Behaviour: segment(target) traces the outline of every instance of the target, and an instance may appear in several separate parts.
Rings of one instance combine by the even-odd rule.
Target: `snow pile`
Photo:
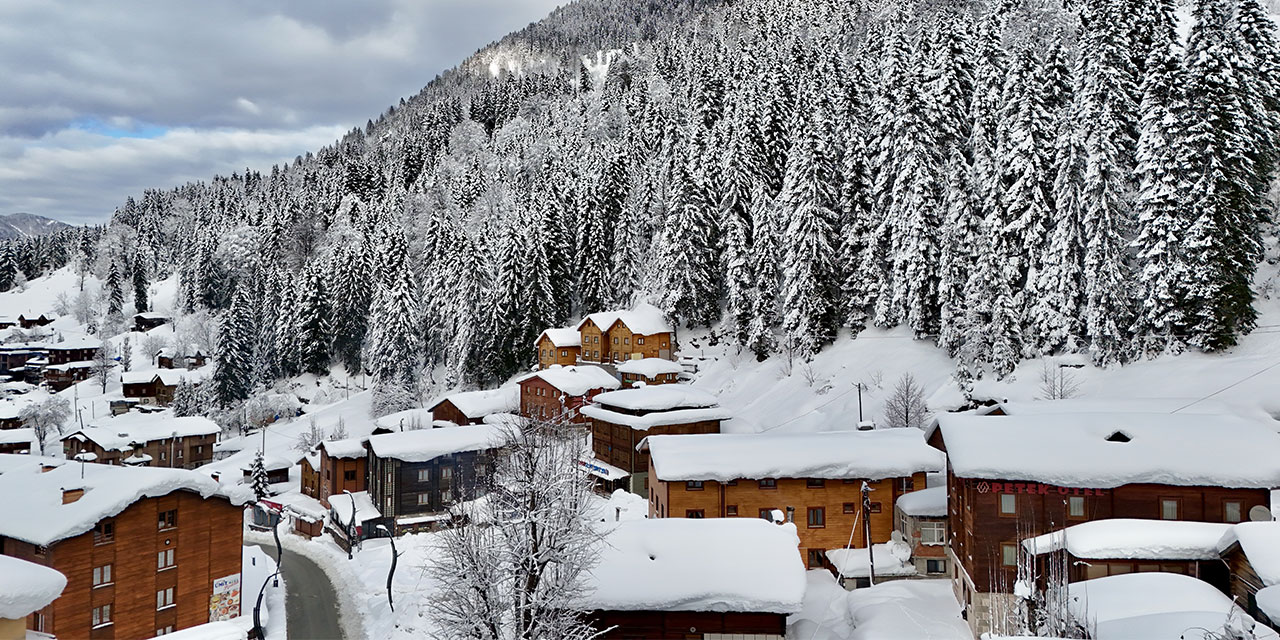
[[[793,613],[800,610],[805,590],[805,570],[798,552],[799,541],[794,524],[775,525],[756,518],[670,519],[623,521],[605,535],[597,564],[585,577],[586,594],[577,605],[584,610],[703,611]]]
[[[376,427],[393,431],[405,431],[432,427],[436,424],[454,426],[452,422],[441,420],[437,421],[431,408],[415,408],[393,413],[380,417],[375,420]],[[433,403],[433,407],[450,398],[446,397]]]
[[[208,418],[196,416],[180,417],[175,418],[170,415],[131,413],[97,421],[66,436],[63,440],[91,441],[108,450],[126,451],[132,449],[134,444],[139,444],[176,437],[190,437],[214,435],[220,433],[220,427]]]
[[[353,505],[355,509],[355,522],[358,524],[383,517],[381,512],[373,502],[367,490],[353,493],[344,492],[343,494],[330,496],[330,510],[337,522],[345,524],[351,522]]]
[[[787,636],[808,640],[971,640],[973,636],[961,615],[961,610],[953,594],[950,582],[945,580],[897,580],[849,592],[837,585],[832,575],[824,570],[808,571],[808,581],[803,610],[789,618]]]
[[[1217,543],[1217,550],[1224,552],[1234,545],[1238,543],[1253,569],[1266,586],[1280,585],[1280,522],[1272,521],[1262,522],[1243,522],[1230,527]]]
[[[911,576],[917,574],[915,566],[910,563],[912,552],[910,546],[898,540],[893,540],[887,543],[875,543],[872,548],[875,576]],[[867,549],[863,548],[839,548],[825,551],[826,556],[842,576],[850,578],[862,578],[869,577],[871,572]]]
[[[21,620],[51,604],[63,591],[68,579],[57,570],[9,556],[0,555],[0,619]]]
[[[535,343],[540,342],[544,336],[549,339],[555,347],[581,347],[581,335],[578,329],[574,327],[563,327],[561,328],[549,328],[543,332]]]
[[[444,455],[501,447],[505,442],[508,432],[504,426],[486,424],[401,432],[371,436],[368,440],[371,449],[378,458],[396,459],[406,462],[425,462]]]
[[[945,463],[944,455],[926,444],[922,432],[914,429],[828,432],[807,434],[710,434],[649,436],[646,441],[658,478],[669,481],[692,480],[712,480],[723,482],[739,479],[779,478],[878,479],[910,476],[915,473],[941,470]]]
[[[908,493],[898,498],[895,504],[904,514],[914,517],[945,517],[947,513],[948,501],[947,488],[943,486],[937,486]]]
[[[684,370],[680,364],[666,359],[649,357],[636,360],[628,360],[617,366],[618,373],[640,375],[652,379],[659,375],[668,374],[679,374]]]
[[[941,415],[938,420],[956,477],[1032,481],[1067,487],[1110,488],[1134,483],[1241,488],[1270,488],[1280,486],[1280,434],[1252,421],[1225,415],[1110,413],[1071,413],[1022,416]]]
[[[664,313],[658,308],[650,304],[642,303],[630,310],[601,312],[588,315],[575,329],[579,331],[587,320],[591,320],[600,330],[606,331],[619,321],[627,327],[633,334],[646,335],[651,335],[663,333],[673,333],[674,329],[667,321]]]
[[[517,411],[519,407],[519,388],[514,385],[491,390],[484,390],[456,393],[439,399],[429,404],[433,409],[444,401],[449,401],[466,416],[471,419],[479,419],[490,414]],[[391,419],[388,415],[384,420]]]
[[[1255,596],[1255,600],[1260,610],[1269,618],[1274,622],[1280,624],[1280,585],[1272,585],[1264,588],[1258,591]]]
[[[180,490],[192,491],[205,498],[215,496],[226,497],[239,506],[246,498],[241,491],[231,495],[221,490],[217,482],[198,472],[179,469],[84,464],[26,455],[0,455],[0,495],[5,496],[5,517],[0,519],[0,535],[43,546],[90,531],[99,520],[119,514],[139,499],[162,496]],[[83,489],[83,495],[71,502],[63,504],[63,489]],[[49,470],[42,473],[42,466],[54,466]]]
[[[1215,560],[1219,558],[1218,542],[1233,525],[1229,524],[1186,521],[1127,519],[1116,518],[1086,522],[1022,541],[1024,546],[1030,553],[1037,555],[1059,551],[1065,548],[1073,557],[1084,559],[1183,560]]]
[[[565,367],[557,365],[519,378],[515,382],[522,382],[535,378],[539,378],[562,393],[569,396],[582,396],[595,389],[618,389],[620,385],[619,381],[601,367],[591,365],[569,366]],[[518,389],[517,389],[514,403],[511,407],[500,410],[508,412],[518,410]]]
[[[665,384],[626,389],[599,394],[593,400],[596,404],[611,408],[639,412],[666,411],[682,409],[714,407],[718,405],[717,397],[684,384]]]
[[[1070,584],[1069,606],[1074,618],[1096,624],[1095,640],[1168,640],[1175,637],[1190,640],[1208,640],[1222,633],[1224,625],[1254,626],[1254,632],[1259,640],[1276,640],[1280,635],[1255,622],[1213,586],[1190,576],[1168,573],[1136,573],[1099,578]]]

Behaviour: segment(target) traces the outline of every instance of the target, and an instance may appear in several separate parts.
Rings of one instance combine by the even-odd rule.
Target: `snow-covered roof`
[[[665,411],[678,409],[703,408],[718,406],[718,400],[715,396],[686,384],[663,384],[624,389],[600,394],[593,399],[594,404],[634,411]]]
[[[51,343],[46,344],[45,348],[52,351],[62,350],[83,349],[98,349],[103,344],[100,339],[89,337],[83,337],[64,340],[63,342]]]
[[[135,314],[133,317],[151,320],[170,320],[172,315],[164,313],[152,311]]]
[[[430,405],[433,409],[446,400],[451,402],[460,411],[469,418],[476,419],[492,413],[517,411],[519,407],[519,388],[514,385],[491,390],[484,390],[456,393],[437,400]]]
[[[916,429],[892,429],[875,431],[851,431],[775,434],[708,434],[651,436],[645,439],[658,478],[665,481],[710,480],[724,482],[738,479],[781,478],[878,479],[909,476],[915,473],[941,470],[944,464],[944,455],[926,444],[922,432]]]
[[[1167,640],[1174,638],[1201,640],[1222,636],[1209,635],[1215,631],[1220,634],[1233,609],[1241,616],[1248,618],[1230,599],[1207,582],[1183,574],[1151,572],[1126,574],[1081,581],[1069,585],[1068,607],[1074,618],[1096,628],[1092,637],[1096,640]],[[1279,636],[1259,624],[1255,630],[1258,640],[1274,640]]]
[[[1024,401],[1004,401],[977,413],[987,413],[998,408],[1008,415],[1030,416],[1035,415],[1081,413],[1096,414],[1134,413],[1163,414],[1179,413],[1184,414],[1208,415],[1229,413],[1228,407],[1212,400],[1199,401],[1195,398],[1170,397],[1172,398],[1114,398],[1110,399],[1082,398]]]
[[[588,315],[583,321],[576,325],[575,329],[580,331],[585,321],[590,320],[602,330],[608,330],[616,322],[621,321],[633,334],[648,335],[673,332],[674,330],[667,321],[662,311],[653,305],[643,303],[630,310],[601,312]]]
[[[169,415],[132,413],[100,420],[82,429],[75,430],[61,439],[64,441],[72,439],[89,440],[108,450],[130,450],[135,442],[139,444],[174,437],[189,437],[213,435],[220,432],[220,427],[210,419],[199,416],[173,417]]]
[[[369,438],[349,438],[340,440],[322,442],[318,446],[324,449],[329,457],[346,459],[361,458],[365,457],[366,451],[364,444]]]
[[[806,583],[804,566],[797,550],[799,542],[794,524],[776,525],[754,518],[724,518],[702,519],[668,518],[623,521],[606,534],[600,547],[597,564],[584,576],[584,595],[576,605],[581,610],[625,610],[795,613],[801,608]]]
[[[296,491],[289,491],[263,500],[263,502],[271,504],[282,510],[289,511],[306,521],[315,522],[323,520],[327,512],[324,506],[316,499]]]
[[[89,369],[95,366],[95,362],[93,361],[83,360],[85,361],[77,361],[48,366],[45,370],[60,371],[67,371],[77,369]]]
[[[944,485],[925,489],[913,491],[898,498],[895,504],[897,508],[902,510],[904,514],[914,517],[945,517],[947,513],[948,502],[947,489]]]
[[[594,389],[616,389],[620,388],[620,382],[605,370],[597,366],[589,365],[560,366],[554,365],[546,369],[526,375],[517,379],[518,384],[534,378],[539,378],[556,389],[569,396],[581,396]],[[518,388],[515,404],[511,410],[518,408]]]
[[[612,411],[598,405],[585,405],[580,410],[582,415],[609,423],[627,426],[633,429],[643,431],[658,426],[677,425],[708,421],[722,421],[732,418],[732,413],[722,407],[715,407],[700,409],[685,409],[669,411],[659,411],[640,416]]]
[[[1255,601],[1260,610],[1274,622],[1280,619],[1280,585],[1272,585],[1259,590],[1255,595]]]
[[[501,447],[506,441],[508,430],[500,425],[469,425],[447,428],[418,430],[371,436],[368,440],[370,447],[376,456],[410,462],[425,462],[444,455]]]
[[[894,540],[887,543],[877,543],[873,545],[876,577],[901,576],[917,575],[916,567],[910,561],[912,553],[911,547],[900,541]],[[845,578],[862,578],[871,576],[867,548],[840,548],[825,551],[826,557]]]
[[[0,555],[0,619],[23,620],[29,615],[46,607],[62,594],[68,579],[58,570],[6,555]]]
[[[636,360],[628,360],[618,365],[617,369],[620,373],[640,375],[651,379],[663,374],[680,374],[684,368],[676,362],[660,358],[644,358]]]
[[[1040,555],[1065,549],[1074,557],[1084,559],[1182,560],[1216,560],[1219,556],[1217,546],[1224,533],[1232,528],[1232,524],[1183,521],[1115,518],[1085,522],[1022,541],[1024,546],[1031,554]]]
[[[1243,488],[1280,488],[1280,434],[1257,423],[1226,415],[1116,413],[1072,413],[1013,416],[942,415],[938,418],[954,475],[965,478],[1035,481],[1065,487],[1110,488],[1132,483]]]
[[[1257,575],[1266,586],[1280,585],[1280,521],[1264,521],[1262,522],[1244,522],[1233,525],[1223,534],[1217,545],[1217,551],[1225,551],[1235,544],[1239,545]]]
[[[248,496],[243,492],[226,492],[210,477],[198,472],[180,469],[83,464],[36,456],[0,454],[0,495],[5,496],[5,517],[0,519],[0,535],[43,546],[90,531],[99,520],[117,515],[140,499],[166,495],[179,490],[189,490],[206,498],[217,496],[229,498],[235,505],[243,504]],[[84,488],[84,494],[73,502],[63,503],[63,489]],[[42,464],[55,467],[42,473]]]
[[[357,524],[383,517],[380,510],[376,507],[367,491],[331,495],[329,499],[330,509],[335,516],[338,522],[345,524],[351,521],[352,507],[354,503],[356,511],[355,521]]]
[[[121,373],[121,384],[146,384],[157,378],[166,386],[176,386],[185,378],[198,378],[203,376],[192,371],[177,369],[152,369],[154,370],[134,371]]]
[[[414,408],[389,414],[378,418],[374,421],[375,426],[394,431],[404,431],[429,427],[436,422],[431,408]],[[445,399],[441,399],[431,405],[434,406]]]
[[[0,430],[0,444],[8,445],[22,443],[31,445],[31,450],[35,450],[38,445],[38,441],[34,428],[18,428],[12,429]]]
[[[581,347],[581,335],[579,331],[576,327],[563,327],[561,328],[552,328],[546,329],[536,341],[540,342],[544,336],[549,339],[555,347]]]

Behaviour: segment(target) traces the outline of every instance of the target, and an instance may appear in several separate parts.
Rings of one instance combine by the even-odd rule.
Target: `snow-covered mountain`
[[[70,225],[57,220],[29,213],[14,213],[0,216],[0,240],[7,240],[26,237],[45,236],[70,227]]]

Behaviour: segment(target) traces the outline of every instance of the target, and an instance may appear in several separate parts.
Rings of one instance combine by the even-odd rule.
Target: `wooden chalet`
[[[58,316],[50,313],[44,313],[37,315],[22,314],[18,316],[17,321],[18,325],[24,329],[31,329],[46,326],[56,320]]]
[[[512,413],[519,410],[519,391],[514,385],[497,389],[455,393],[438,400],[430,405],[431,418],[429,424],[392,424],[390,420],[378,421],[391,429],[407,430],[434,426],[465,425],[483,424],[487,416],[499,413]],[[417,417],[412,415],[406,418],[412,420]]]
[[[1228,586],[1228,571],[1218,556],[1217,543],[1233,524],[1170,520],[1150,520],[1117,518],[1088,521],[1022,541],[1024,549],[1033,556],[1042,589],[1048,565],[1055,562],[1066,567],[1068,583],[1116,575],[1156,572],[1188,575],[1209,583],[1225,592]]]
[[[39,443],[34,430],[30,428],[0,429],[0,454],[6,454],[39,453]]]
[[[679,376],[683,371],[683,367],[673,361],[657,358],[644,358],[637,360],[629,360],[618,365],[617,369],[624,387],[633,387],[640,383],[647,385],[674,384],[679,382]]]
[[[21,411],[18,405],[6,403],[0,405],[0,430],[9,430],[22,428],[24,424],[21,417]]]
[[[888,543],[895,526],[894,511],[897,499],[917,486],[924,486],[927,473],[944,469],[944,455],[926,444],[920,430],[897,429],[874,431],[854,431],[790,434],[649,435],[640,448],[649,452],[649,518],[771,518],[774,511],[782,511],[797,523],[801,554],[809,568],[823,568],[828,550],[846,547],[852,530],[854,548],[867,548],[866,533],[854,524],[869,522],[871,543]],[[869,509],[864,511],[862,489],[864,481],[869,487]]]
[[[939,486],[912,491],[899,496],[894,508],[898,531],[902,534],[904,541],[911,549],[911,561],[918,576],[947,578],[950,574],[948,567],[947,550],[948,535],[947,530],[948,519],[946,487]]]
[[[166,314],[155,312],[144,312],[133,315],[134,325],[134,331],[141,332],[145,332],[159,327],[172,322],[172,317]]]
[[[48,355],[48,365],[57,365],[78,362],[92,361],[102,344],[101,340],[94,338],[80,338],[46,345],[45,349]]]
[[[1272,521],[1242,522],[1231,527],[1218,542],[1217,550],[1229,573],[1227,593],[1252,616],[1280,631],[1280,522]]]
[[[260,500],[259,505],[269,509],[283,519],[287,519],[293,532],[306,538],[314,538],[323,534],[328,512],[325,506],[310,496],[293,492],[288,492]]]
[[[188,353],[180,356],[177,351],[171,348],[163,348],[155,353],[155,364],[158,369],[184,369],[193,370],[205,366],[208,362],[208,355],[193,345]]]
[[[328,509],[331,497],[346,492],[358,492],[367,490],[367,438],[354,438],[320,443],[317,448],[319,466],[316,470],[316,493],[312,496]],[[304,494],[306,482],[305,465],[304,467]]]
[[[66,458],[71,459],[83,453],[93,462],[111,465],[147,466],[192,469],[213,462],[214,447],[221,430],[217,424],[207,418],[195,416],[177,418],[144,414],[127,414],[96,422],[68,434],[61,439]]]
[[[17,326],[18,322],[16,317],[11,316],[7,315],[0,315],[0,330],[1,330]]]
[[[43,379],[46,385],[55,392],[64,390],[81,381],[89,379],[93,372],[95,365],[94,361],[77,361],[58,364],[52,364],[43,368]]]
[[[588,365],[563,367],[555,366],[518,378],[520,415],[530,419],[551,420],[565,420],[572,423],[583,424],[586,420],[579,411],[599,394],[619,388],[620,384],[616,378],[600,367]]]
[[[43,359],[47,357],[46,345],[40,343],[18,343],[14,344],[0,345],[0,373],[11,374],[25,368],[30,361]]]
[[[1280,487],[1280,434],[1264,426],[1228,415],[1122,413],[1118,412],[988,416],[940,415],[938,427],[948,453],[950,556],[953,586],[973,630],[986,630],[995,601],[1015,598],[1004,590],[1015,583],[1020,540],[1088,521],[1123,518],[1229,523],[1241,522],[1253,507],[1269,504],[1271,489]]]
[[[722,421],[730,418],[731,414],[719,406],[715,397],[686,385],[662,385],[621,390],[597,395],[593,404],[582,407],[581,412],[591,423],[593,452],[597,460],[620,469],[630,475],[627,489],[636,495],[648,496],[649,455],[647,451],[638,451],[637,447],[644,438],[651,435],[719,433]]]
[[[585,577],[584,592],[575,605],[606,639],[724,639],[779,640],[785,636],[787,615],[800,611],[805,591],[805,570],[796,553],[795,527],[791,524],[773,524],[757,519],[683,520],[640,520],[621,521],[608,533],[600,547],[598,561]]]
[[[6,517],[0,519],[0,553],[58,570],[68,579],[60,597],[26,618],[26,628],[61,638],[148,638],[210,622],[235,618],[241,614],[243,506],[221,491],[216,481],[195,471],[84,464],[31,456],[0,456],[0,494],[5,496]]]
[[[126,398],[138,400],[141,404],[153,404],[161,406],[168,406],[172,404],[177,388],[184,377],[180,371],[165,369],[146,371],[134,371],[121,373],[122,395]]]
[[[632,359],[652,358],[673,359],[676,345],[676,332],[661,310],[649,304],[641,304],[631,310],[602,312],[589,315],[575,327],[580,335],[580,358],[583,362],[616,363]]]
[[[376,522],[396,534],[433,529],[449,518],[447,508],[456,502],[471,500],[483,494],[485,479],[491,475],[494,453],[505,441],[504,427],[493,425],[472,425],[447,428],[418,430],[370,436],[367,443],[368,497],[380,515]],[[332,504],[338,508],[344,501],[336,498]],[[363,535],[371,535],[367,528]]]
[[[546,329],[538,338],[535,345],[538,353],[539,368],[544,369],[554,365],[567,366],[577,364],[581,351],[581,333],[574,327]]]
[[[272,486],[272,494],[282,493],[289,487],[282,488],[274,485],[284,485],[289,483],[290,470],[305,456],[293,452],[283,455],[266,455],[263,462],[267,477],[268,484]],[[242,483],[249,484],[252,477],[252,457],[249,463],[241,466],[242,476]]]

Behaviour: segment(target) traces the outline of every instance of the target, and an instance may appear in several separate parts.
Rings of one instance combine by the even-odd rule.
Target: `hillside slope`
[[[13,213],[0,216],[0,241],[28,237],[50,235],[60,230],[70,228],[68,224],[49,218],[28,213]]]

